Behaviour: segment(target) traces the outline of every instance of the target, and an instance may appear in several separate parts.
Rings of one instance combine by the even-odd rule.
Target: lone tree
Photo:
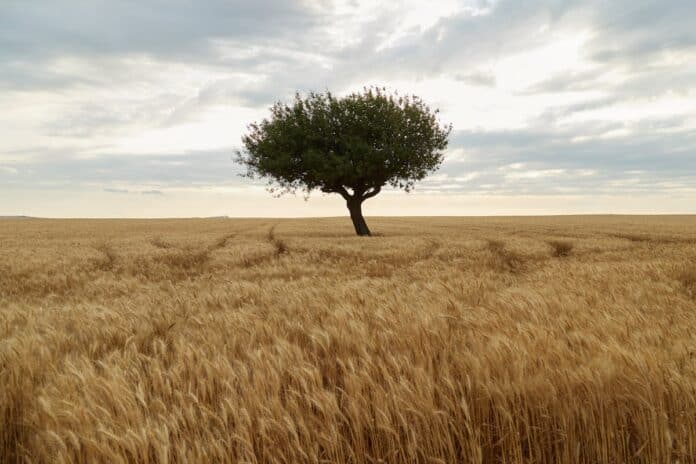
[[[442,161],[451,125],[441,126],[437,119],[438,110],[432,110],[419,97],[391,94],[382,88],[367,88],[361,93],[354,93],[340,99],[329,93],[309,93],[304,99],[298,92],[292,104],[276,103],[271,109],[270,118],[251,124],[242,139],[245,150],[237,151],[237,161],[246,166],[246,177],[269,179],[269,190],[281,193],[303,190],[308,195],[314,188],[327,193],[338,193],[345,199],[357,235],[371,235],[362,213],[362,202],[378,194],[385,185],[410,191],[416,182],[437,169]]]

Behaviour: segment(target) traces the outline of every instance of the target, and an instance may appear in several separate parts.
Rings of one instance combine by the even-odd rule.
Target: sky
[[[441,121],[454,125],[443,165],[410,193],[387,190],[364,204],[365,215],[500,215],[610,213],[696,213],[696,2],[692,0],[614,0],[610,1],[510,0],[369,1],[365,0],[60,0],[1,0],[0,7],[0,214],[54,217],[238,217],[339,216],[348,214],[342,197],[315,192],[306,201],[302,194],[275,198],[264,189],[265,182],[242,178],[233,158],[248,124],[263,119],[274,101],[290,101],[295,92],[330,90],[340,96],[372,84],[419,96],[440,111]]]

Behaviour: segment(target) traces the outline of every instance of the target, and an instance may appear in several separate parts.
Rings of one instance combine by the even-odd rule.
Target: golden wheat
[[[608,217],[370,219],[375,238],[354,238],[348,219],[278,220],[2,220],[0,228],[0,462],[127,462],[374,463],[378,462],[467,463],[696,463],[696,217]]]

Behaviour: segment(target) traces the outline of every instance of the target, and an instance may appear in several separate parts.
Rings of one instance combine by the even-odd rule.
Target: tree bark
[[[369,229],[366,223],[362,213],[362,206],[363,198],[350,198],[347,202],[347,204],[354,227],[355,231],[358,236],[370,236],[371,234]]]

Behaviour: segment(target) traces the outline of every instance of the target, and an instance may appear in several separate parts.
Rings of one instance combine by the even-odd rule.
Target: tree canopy
[[[439,110],[433,110],[416,96],[403,96],[388,92],[382,88],[366,88],[362,93],[355,93],[339,98],[330,93],[310,93],[304,97],[298,93],[291,104],[278,102],[272,106],[270,117],[250,125],[242,140],[245,148],[237,153],[237,161],[246,166],[246,176],[269,179],[270,190],[280,193],[302,190],[307,194],[316,189],[328,193],[339,193],[346,201],[358,235],[370,234],[361,212],[361,202],[378,194],[385,185],[410,191],[415,183],[437,169],[442,161],[452,126],[440,124],[437,117]]]

